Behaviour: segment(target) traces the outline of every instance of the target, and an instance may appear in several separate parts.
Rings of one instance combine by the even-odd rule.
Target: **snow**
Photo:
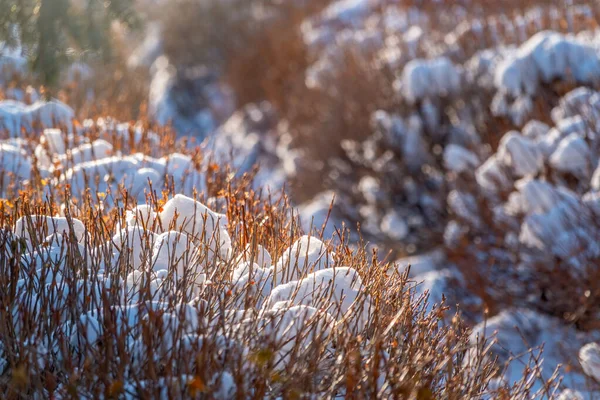
[[[530,120],[522,129],[522,135],[531,140],[538,140],[542,138],[547,134],[550,129],[548,125],[540,121],[534,120]]]
[[[153,209],[151,205],[142,204],[137,206],[130,210],[126,210],[126,224],[130,227],[136,227],[140,226],[145,228],[146,227],[151,227],[154,225],[157,215]]]
[[[552,31],[542,31],[534,35],[500,62],[496,67],[494,73],[494,83],[498,90],[492,108],[495,115],[508,116],[518,125],[522,125],[533,110],[533,98],[538,92],[541,85],[546,85],[556,80],[565,81],[572,81],[582,84],[592,85],[600,79],[600,55],[596,47],[594,40],[580,35],[564,34]],[[562,111],[553,112],[553,120],[558,120]]]
[[[448,59],[443,57],[438,59],[428,60],[418,59],[412,60],[406,64],[399,82],[396,84],[400,87],[400,92],[407,101],[412,103],[420,101],[426,98],[436,98],[442,96],[452,95],[460,90],[461,76],[461,71]]]
[[[340,0],[334,2],[325,9],[322,13],[322,18],[326,21],[330,21],[334,20],[342,22],[342,23],[351,24],[362,18],[369,10],[369,2],[364,0]]]
[[[251,263],[250,261],[238,261],[235,265],[232,275],[231,280],[234,284],[239,284],[237,283],[241,282],[243,278],[246,284],[252,274],[253,277],[252,272],[262,270],[267,271],[265,270],[270,270],[270,266],[262,266],[262,267],[255,263]]]
[[[112,186],[114,189],[113,183],[122,183],[127,176],[134,176],[138,175],[139,165],[138,161],[133,158],[129,158],[116,156],[112,156],[93,161],[84,162],[76,165],[68,169],[60,176],[59,181],[69,183],[76,193],[82,193],[86,188],[90,188],[94,192],[98,192],[107,193]]]
[[[544,165],[543,155],[534,142],[522,136],[518,132],[512,131],[504,135],[500,142],[497,154],[502,163],[511,169],[514,175],[518,177],[530,176],[534,176],[541,171]]]
[[[494,338],[494,343],[491,348],[492,355],[498,357],[501,364],[507,367],[503,375],[508,382],[517,382],[526,374],[533,374],[531,391],[535,392],[554,372],[562,360],[561,354],[566,351],[570,351],[581,342],[581,338],[573,328],[563,327],[559,320],[529,310],[519,309],[509,309],[502,312],[477,325],[471,334],[471,344],[475,344],[484,335],[489,338]],[[541,352],[541,346],[543,346],[544,353],[538,364],[540,375],[527,369],[531,357]],[[565,382],[574,387],[581,386],[583,382],[581,377],[574,371],[566,377]],[[511,357],[516,360],[508,364]]]
[[[565,389],[558,395],[557,400],[584,400],[584,396],[578,391],[573,390],[569,389]]]
[[[362,282],[359,275],[354,269],[346,267],[337,267],[320,270],[310,274],[298,281],[292,281],[275,287],[263,305],[263,309],[270,309],[280,302],[288,301],[288,306],[295,305],[306,305],[321,309],[329,314],[339,321],[344,320],[350,324],[357,323],[361,332],[367,322],[369,313],[369,304],[359,300],[366,295],[361,289]],[[346,319],[351,315],[358,315],[351,312],[351,308],[363,307],[356,322],[350,322]]]
[[[0,143],[0,162],[3,167],[2,170],[3,174],[11,173],[20,179],[29,179],[32,171],[32,165],[26,151],[20,148],[4,143]]]
[[[508,190],[513,184],[502,167],[503,164],[495,154],[487,159],[476,171],[476,178],[478,185],[487,190],[494,192],[505,190]]]
[[[109,156],[113,155],[113,146],[105,140],[99,139],[89,143],[83,144],[61,154],[57,150],[53,151],[60,154],[58,160],[64,165],[69,161],[75,164],[92,161]]]
[[[70,132],[73,118],[74,118],[74,112],[68,105],[56,100],[46,102],[44,101],[38,101],[25,108],[25,112],[29,114],[32,121],[35,122],[39,122],[43,127],[62,126],[66,127]]]
[[[478,215],[478,208],[477,201],[473,195],[461,191],[453,190],[448,195],[447,203],[449,208],[453,211],[456,216],[468,222],[478,228],[482,223],[482,222]]]
[[[219,400],[225,400],[233,398],[236,392],[236,385],[233,377],[229,371],[225,371],[216,374],[212,379],[212,385],[218,389],[211,393],[214,399]]]
[[[94,78],[94,72],[91,66],[83,62],[75,62],[70,64],[64,73],[63,72],[64,77],[63,78],[67,84],[90,80]]]
[[[235,274],[232,281],[234,285],[232,291],[238,300],[237,306],[242,307],[246,298],[256,300],[257,306],[260,306],[269,295],[275,284],[273,277],[274,277],[274,270],[271,268],[261,268],[257,266],[256,267],[246,272],[238,270]],[[235,275],[242,274],[238,279]],[[245,268],[241,264],[238,268]]]
[[[158,213],[159,225],[162,230],[172,229],[179,232],[183,232],[193,238],[200,240],[205,247],[210,251],[211,256],[215,256],[227,258],[231,247],[231,241],[225,228],[227,225],[227,219],[225,215],[214,212],[203,204],[193,199],[183,195],[177,194],[163,205],[162,210]],[[205,263],[209,263],[213,261],[206,258]]]
[[[374,177],[370,176],[365,176],[359,181],[358,185],[358,189],[363,195],[366,200],[368,204],[375,204],[381,196],[379,188],[379,184],[378,180]]]
[[[149,262],[151,251],[158,236],[154,232],[144,229],[139,226],[130,227],[123,229],[112,237],[112,243],[116,248],[115,250],[117,254],[128,255],[128,258],[133,268],[139,270]]]
[[[450,144],[444,148],[444,164],[447,169],[456,173],[469,173],[473,171],[478,167],[480,163],[477,155],[461,146],[454,144]]]
[[[152,23],[147,26],[143,42],[137,47],[129,57],[128,62],[127,60],[129,66],[136,68],[144,66],[150,67],[160,55],[162,51],[162,42],[160,37],[161,31],[161,26],[157,23]]]
[[[332,267],[334,263],[333,254],[329,252],[325,243],[314,237],[304,235],[284,251],[274,266],[277,277],[277,281],[283,283],[298,280],[307,271],[316,271]]]
[[[424,36],[424,32],[422,28],[418,26],[411,26],[403,35],[403,42],[407,45],[409,54],[410,54],[412,58],[416,56],[417,48],[420,42]]]
[[[252,249],[252,247],[249,243],[244,249],[238,259],[238,262],[248,262],[253,261],[260,267],[265,268],[269,268],[272,264],[272,258],[269,252],[261,245],[257,243],[256,248]]]
[[[595,170],[592,175],[591,182],[590,180],[591,188],[592,190],[596,191],[600,191],[600,164]]]
[[[150,115],[154,117],[158,124],[165,125],[177,115],[169,95],[169,91],[173,85],[175,80],[175,71],[173,67],[169,65],[168,59],[164,56],[160,56],[153,64],[153,69],[156,71],[150,84],[149,95],[149,109]]]
[[[513,56],[500,63],[495,72],[495,83],[497,87],[505,92],[515,96],[525,93],[533,96],[537,92],[540,82],[549,82],[554,79],[559,78],[564,79],[567,70],[577,82],[592,83],[599,78],[600,60],[596,49],[590,44],[571,35],[565,35],[550,31],[544,31],[533,36],[518,49]]]
[[[26,104],[11,100],[0,101],[0,129],[4,131],[8,131],[12,137],[16,137],[20,136],[21,129],[27,130],[31,129],[32,117],[26,108]]]
[[[15,75],[25,75],[26,71],[27,63],[27,59],[21,55],[19,49],[8,49],[9,51],[5,48],[0,49],[0,71],[2,75],[0,82],[5,81],[3,80],[9,81]]]
[[[409,233],[409,228],[407,223],[404,218],[395,211],[391,210],[382,218],[381,227],[381,232],[385,234],[389,237],[394,240],[401,240],[406,238]]]
[[[290,352],[296,345],[300,353],[314,345],[321,342],[330,335],[333,328],[333,321],[327,314],[312,307],[304,305],[299,305],[272,310],[266,310],[261,313],[259,317],[257,330],[263,343],[269,341],[278,347],[274,361],[276,371],[282,371],[290,361]]]
[[[517,182],[515,186],[521,196],[518,200],[520,206],[522,210],[527,216],[535,213],[544,213],[549,211],[559,203],[564,196],[553,186],[547,182],[534,179],[524,179]]]
[[[195,262],[194,258],[197,251],[188,236],[183,233],[172,231],[161,233],[156,239],[154,245],[151,263],[153,270],[157,271],[165,269],[174,272],[174,278],[178,280],[197,272],[198,267],[194,267]]]
[[[415,294],[416,298],[427,295],[428,301],[426,308],[428,312],[432,311],[436,305],[438,306],[442,304],[445,294],[447,294],[450,287],[456,281],[457,277],[456,271],[447,268],[439,270],[430,271],[415,277],[416,284],[415,289]]]
[[[78,328],[71,338],[71,345],[76,347],[80,347],[86,344],[95,344],[100,338],[102,334],[102,328],[100,324],[96,318],[92,315],[85,314],[80,316],[78,324]]]
[[[64,217],[52,217],[40,215],[33,215],[26,217],[21,217],[15,222],[14,233],[30,242],[35,241],[40,241],[50,234],[57,233],[61,234],[66,237],[73,235],[76,240],[80,242],[84,239],[86,232],[85,226],[82,221],[72,218],[69,220]],[[37,234],[32,237],[31,235],[32,231]]]
[[[445,253],[440,249],[423,254],[414,256],[406,257],[399,259],[394,262],[399,272],[402,273],[410,264],[410,276],[415,277],[423,275],[429,272],[437,270],[442,268],[445,260]]]
[[[591,111],[592,106],[597,95],[592,89],[584,87],[580,87],[571,91],[561,98],[557,107],[554,108],[551,112],[552,119],[557,124],[562,120],[582,114]]]
[[[215,232],[220,227],[227,226],[227,219],[225,215],[214,212],[203,204],[189,197],[179,194],[177,194],[163,205],[162,210],[158,213],[161,223],[162,228],[166,229],[172,226],[175,228],[192,236],[205,236],[206,240],[210,240]]]
[[[563,202],[557,205],[544,214],[533,214],[528,216],[525,220],[521,228],[520,239],[521,243],[529,247],[536,248],[542,251],[546,251],[552,248],[553,243],[561,243],[562,246],[566,246],[570,249],[564,257],[575,254],[573,252],[580,248],[580,243],[575,237],[569,236],[557,236],[557,232],[564,233],[570,230],[568,223],[570,215],[570,207]],[[560,247],[552,249],[555,251],[561,251]],[[565,242],[565,238],[576,241]],[[566,250],[562,250],[563,255]]]
[[[588,376],[593,377],[596,381],[600,381],[600,346],[596,343],[588,343],[581,348],[579,352],[579,359],[582,367],[584,371]]]
[[[180,70],[170,62],[167,56],[163,54],[160,46],[156,46],[147,61],[154,60],[150,69],[151,78],[149,91],[148,110],[150,119],[162,126],[172,126],[180,136],[192,136],[202,139],[213,134],[220,122],[228,117],[235,111],[233,94],[227,85],[217,79],[218,73],[207,66],[199,66],[190,69]],[[133,63],[144,62],[143,57],[137,61],[135,57],[129,60]]]
[[[333,191],[325,191],[316,195],[310,200],[298,206],[298,213],[304,232],[310,232],[314,230],[319,234],[324,226],[323,237],[334,237],[336,229],[342,229],[336,218],[336,208],[335,195]]]
[[[549,161],[552,167],[561,172],[567,172],[572,174],[577,177],[586,178],[590,176],[590,165],[591,151],[585,140],[576,133],[572,133],[561,140],[557,148],[552,154]]]

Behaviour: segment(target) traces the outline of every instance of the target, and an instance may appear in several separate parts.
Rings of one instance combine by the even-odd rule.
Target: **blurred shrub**
[[[106,2],[92,1],[82,3],[69,0],[1,0],[0,8],[0,39],[12,45],[23,46],[30,57],[32,70],[37,74],[41,83],[47,86],[57,85],[61,71],[73,58],[90,57],[97,57],[105,60],[110,57],[111,47],[111,33],[113,21],[120,22],[129,27],[135,26],[138,22],[137,16],[133,9],[133,0],[114,0]]]

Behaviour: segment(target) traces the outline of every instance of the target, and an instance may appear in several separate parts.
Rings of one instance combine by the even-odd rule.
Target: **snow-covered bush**
[[[472,349],[482,368],[475,374],[463,366],[462,358],[467,352],[467,331],[458,319],[447,323],[442,305],[422,301],[399,271],[390,275],[361,249],[353,250],[344,242],[302,235],[285,195],[276,191],[266,196],[255,190],[249,173],[223,181],[211,178],[217,167],[193,161],[193,154],[168,153],[168,147],[155,149],[155,157],[138,153],[127,155],[117,139],[112,146],[101,137],[118,136],[124,127],[103,120],[73,125],[77,136],[53,127],[42,130],[36,140],[9,139],[1,146],[12,157],[28,161],[34,173],[18,183],[19,191],[9,192],[0,204],[3,228],[0,232],[0,279],[5,289],[0,294],[0,316],[5,328],[0,344],[0,376],[12,378],[0,390],[3,395],[25,392],[37,398],[78,396],[169,397],[206,395],[213,398],[302,395],[325,397],[345,395],[396,397],[410,387],[411,394],[426,392],[439,397],[461,397],[484,393],[495,369],[482,350]],[[155,142],[156,135],[143,131],[136,143],[134,127],[129,132],[133,151]],[[24,147],[37,148],[34,156],[18,151]],[[439,371],[453,365],[450,375]],[[134,195],[137,187],[145,196]],[[194,180],[202,176],[202,186]],[[425,357],[425,370],[419,363]]]
[[[593,283],[599,254],[593,238],[597,236],[595,183],[592,176],[597,164],[598,139],[594,129],[597,119],[595,102],[596,92],[580,88],[565,95],[553,111],[555,126],[551,128],[537,121],[530,121],[521,132],[509,131],[501,139],[496,153],[466,176],[454,183],[455,188],[447,199],[454,219],[447,227],[445,237],[447,249],[463,258],[459,262],[472,273],[488,281],[497,301],[508,300],[505,293],[511,293],[510,303],[537,307],[554,315],[585,326],[596,316],[597,310],[581,297],[585,292],[594,297]],[[586,98],[585,105],[579,106],[582,98]],[[574,311],[580,307],[585,307],[578,314]]]

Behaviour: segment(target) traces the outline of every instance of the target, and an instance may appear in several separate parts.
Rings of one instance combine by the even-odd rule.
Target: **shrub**
[[[166,186],[147,186],[146,203],[123,188],[107,193],[88,189],[79,192],[74,175],[66,174],[49,186],[36,176],[0,204],[0,282],[5,289],[0,294],[0,329],[2,333],[0,390],[4,398],[41,397],[189,397],[227,398],[257,396],[354,396],[476,398],[492,392],[507,398],[523,398],[525,392],[502,385],[493,390],[489,384],[497,369],[483,341],[471,345],[459,315],[449,316],[445,304],[427,305],[427,296],[417,297],[407,274],[391,273],[377,261],[377,255],[350,249],[344,231],[335,241],[301,236],[298,220],[290,217],[289,201],[285,195],[259,193],[250,189],[251,175],[232,179],[212,166],[206,177],[215,198],[202,197],[219,215],[193,199],[173,192],[174,172],[167,172]],[[128,174],[126,156],[112,158],[114,169],[100,170],[104,157],[73,166],[97,165],[96,175],[88,168],[90,180],[112,176],[115,183]],[[294,294],[300,284],[311,289],[298,298]],[[281,296],[288,290],[287,301],[279,302]]]

